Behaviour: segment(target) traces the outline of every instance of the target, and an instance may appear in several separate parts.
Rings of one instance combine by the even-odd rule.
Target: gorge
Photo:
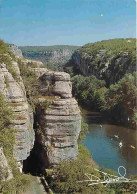
[[[21,50],[24,57],[30,59],[38,60],[42,62],[46,65],[48,69],[51,69],[57,71],[63,71],[63,68],[65,65],[71,58],[73,54],[79,47],[80,46],[62,45],[57,45],[53,46],[23,46],[18,48]]]
[[[9,45],[9,50],[4,42],[0,40],[0,110],[0,144],[0,170],[1,174],[0,179],[0,190],[7,191],[12,189],[15,194],[17,189],[21,188],[21,191],[26,190],[21,183],[28,182],[29,176],[27,173],[37,176],[42,173],[55,193],[108,193],[116,191],[114,187],[107,188],[102,185],[95,187],[88,187],[88,185],[80,184],[76,181],[85,179],[85,172],[91,172],[93,175],[101,177],[101,174],[95,173],[93,168],[98,168],[97,163],[102,167],[106,167],[115,170],[112,166],[113,162],[109,165],[104,163],[107,159],[107,149],[110,150],[112,157],[119,153],[118,148],[113,149],[118,142],[110,140],[118,133],[121,139],[125,136],[124,147],[119,151],[124,152],[127,147],[129,134],[135,145],[136,112],[135,105],[137,91],[136,84],[135,59],[135,40],[131,39],[128,43],[126,39],[115,39],[86,45],[71,53],[72,57],[63,64],[64,72],[48,70],[45,65],[34,56],[35,60],[23,58],[21,51],[14,45]],[[95,116],[88,121],[90,133],[86,135],[85,142],[84,138],[87,131],[87,126],[81,119],[81,114],[76,98],[79,104],[91,111],[91,115],[97,110],[96,116],[99,116],[99,122],[95,123]],[[100,115],[106,115],[107,118],[113,117],[113,124],[120,120],[119,126],[124,120],[125,126],[133,126],[134,129],[122,128],[117,125],[117,130],[115,125],[104,124]],[[127,168],[129,177],[134,172],[136,157],[131,157],[135,160],[131,162],[131,171]],[[132,155],[137,152],[128,146],[129,153]],[[93,155],[82,145],[83,141],[87,148],[92,151]],[[122,154],[115,159],[121,162]],[[54,66],[59,62],[55,61]],[[130,160],[127,160],[128,167]],[[104,169],[105,173],[109,169]],[[14,186],[10,186],[12,181]],[[4,126],[1,124],[4,120]],[[121,186],[123,190],[126,188]],[[98,152],[99,145],[101,145]]]
[[[36,153],[41,160],[43,165],[40,169],[57,164],[60,161],[64,159],[76,159],[78,155],[78,147],[77,142],[81,127],[81,117],[79,108],[77,102],[72,96],[72,86],[69,74],[62,72],[54,72],[49,70],[40,62],[24,59],[18,51],[19,56],[13,55],[2,41],[0,41],[0,93],[8,104],[10,110],[11,108],[12,110],[13,117],[11,121],[9,130],[14,129],[16,130],[15,137],[15,142],[13,146],[13,154],[14,158],[17,162],[17,168],[22,172],[24,162],[30,155],[35,143],[38,142],[42,148],[41,153]],[[3,143],[0,144],[1,150],[1,160],[2,166],[0,166],[0,171],[5,166],[5,170],[8,177],[2,176],[1,180],[8,180],[15,176],[12,167],[8,164],[9,162],[4,149],[3,153]],[[37,95],[34,95],[32,101],[30,93],[35,91],[34,87],[38,88]],[[29,76],[24,75],[25,68]],[[32,107],[29,102],[33,102],[35,101]],[[34,123],[38,126],[34,130]],[[27,83],[27,76],[30,82],[31,83]],[[14,54],[15,52],[15,45],[14,47]],[[29,88],[31,84],[32,88]]]

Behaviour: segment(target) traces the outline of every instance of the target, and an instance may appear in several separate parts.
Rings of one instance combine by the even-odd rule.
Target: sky
[[[136,34],[136,0],[0,0],[0,38],[6,42],[15,44],[19,46],[36,46],[59,45],[77,45],[81,46],[87,43],[116,38],[127,38],[131,37],[135,38]]]

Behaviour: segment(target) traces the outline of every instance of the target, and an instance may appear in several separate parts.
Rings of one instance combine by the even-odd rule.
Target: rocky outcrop
[[[117,82],[126,74],[124,73],[131,73],[136,70],[136,66],[135,49],[135,41],[136,40],[132,39],[128,43],[126,39],[120,40],[122,39],[119,40],[115,39],[117,40],[104,41],[104,45],[102,42],[98,42],[93,44],[88,44],[82,47],[73,54],[71,59],[68,65],[76,68],[85,76],[89,76],[93,75],[97,77],[99,79],[104,79],[106,82],[108,86]],[[113,50],[116,46],[118,47],[118,41],[122,41],[120,47],[122,44],[123,48],[116,48],[118,50]],[[102,47],[106,47],[106,49],[100,49],[99,43]],[[129,44],[133,44],[130,47]],[[114,48],[111,46],[114,45]]]
[[[8,46],[11,52],[12,52],[17,56],[22,58],[23,57],[22,52],[16,45],[12,44],[8,44]]]
[[[73,159],[77,158],[78,152],[77,140],[81,129],[81,117],[79,108],[76,100],[72,96],[72,92],[71,94],[72,87],[69,74],[61,72],[50,72],[50,71],[40,76],[40,91],[42,95],[39,98],[39,105],[37,109],[37,119],[39,127],[38,133],[39,138],[39,142],[43,148],[41,155],[43,161],[46,166],[53,165],[64,159]]]
[[[36,154],[41,156],[43,163],[43,167],[56,164],[61,160],[66,159],[73,159],[77,158],[78,152],[78,148],[77,141],[81,127],[81,118],[80,111],[78,105],[76,101],[72,96],[72,86],[69,74],[62,72],[56,72],[50,71],[46,68],[42,68],[45,66],[40,62],[34,61],[26,59],[19,58],[8,54],[5,55],[6,62],[0,62],[0,92],[5,96],[5,100],[9,102],[10,107],[12,108],[14,117],[11,122],[11,127],[16,130],[14,150],[14,157],[16,160],[18,169],[22,172],[23,165],[23,161],[27,159],[30,154],[30,152],[34,146],[34,141],[38,142],[42,146],[42,150],[41,154],[37,152]],[[36,113],[35,125],[37,122],[38,126],[37,135],[38,139],[35,139],[35,135],[33,127],[34,121],[33,115],[33,111],[29,104],[26,96],[26,92],[24,84],[26,80],[22,79],[21,72],[23,76],[23,72],[25,65],[29,72],[33,71],[36,76],[36,80],[39,79],[39,95],[34,97],[37,102],[38,98],[38,102],[36,105]]]
[[[121,79],[125,74],[126,73],[131,73],[134,71],[136,71],[136,67],[135,62],[133,63],[131,63],[131,57],[126,52],[124,53],[120,53],[117,55],[116,56],[114,55],[110,57],[108,56],[107,55],[105,50],[100,50],[97,55],[98,56],[94,57],[85,53],[85,55],[82,55],[78,52],[77,52],[72,56],[72,60],[71,63],[79,69],[84,76],[87,76],[94,75],[99,79],[104,79],[107,83],[109,85],[115,83]]]
[[[13,128],[17,130],[16,137],[16,142],[14,152],[14,156],[18,162],[26,159],[29,155],[31,150],[33,147],[35,137],[33,127],[33,112],[30,106],[27,101],[26,96],[25,88],[22,79],[20,75],[20,71],[17,62],[13,61],[11,63],[12,68],[15,70],[16,74],[16,80],[8,70],[6,65],[4,63],[0,64],[0,92],[4,95],[6,100],[9,102],[14,114],[14,118],[11,123]]]

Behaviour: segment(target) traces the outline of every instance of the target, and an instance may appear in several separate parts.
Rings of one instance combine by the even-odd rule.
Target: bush
[[[98,109],[97,105],[96,104],[96,92],[101,88],[105,86],[105,81],[103,80],[98,80],[95,76],[85,77],[81,75],[76,75],[78,76],[74,76],[71,80],[73,84],[73,91],[72,89],[73,94],[78,100],[80,104],[86,108],[91,109]]]
[[[50,187],[52,188],[55,193],[60,193],[64,194],[71,193],[81,193],[79,194],[93,193],[98,194],[105,193],[105,188],[102,186],[104,185],[88,186],[88,182],[80,183],[78,181],[86,180],[87,176],[86,178],[85,173],[93,174],[96,176],[100,177],[99,173],[92,168],[96,166],[93,161],[92,161],[90,152],[84,147],[81,144],[79,147],[79,155],[78,159],[74,160],[64,161],[60,162],[55,168],[53,172],[53,177],[54,177],[50,183]]]
[[[137,72],[132,73],[134,74],[126,74],[117,84],[113,85],[110,86],[110,89],[107,90],[105,94],[105,99],[102,105],[101,109],[111,116],[115,121],[119,121],[122,123],[128,124],[132,127],[135,128],[136,124],[136,113],[137,115],[136,106],[137,87],[136,84],[137,76]],[[128,120],[129,117],[129,122]]]
[[[1,39],[0,42],[0,62],[6,64],[6,67],[16,81],[18,81],[18,77],[16,72],[12,65],[12,60],[15,59],[15,55],[9,51],[8,47]]]

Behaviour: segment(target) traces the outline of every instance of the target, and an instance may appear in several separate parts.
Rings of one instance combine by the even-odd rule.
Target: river
[[[84,114],[84,120],[88,123],[89,127],[89,135],[88,133],[83,144],[91,151],[93,160],[102,168],[108,168],[118,172],[118,166],[124,166],[126,169],[126,175],[128,178],[131,174],[133,175],[137,175],[137,130],[135,130],[123,127],[117,125],[107,124],[107,122],[103,121],[102,121],[101,117],[98,116],[93,113],[89,114],[88,112],[88,114]],[[121,141],[122,143],[122,147],[118,146]]]

